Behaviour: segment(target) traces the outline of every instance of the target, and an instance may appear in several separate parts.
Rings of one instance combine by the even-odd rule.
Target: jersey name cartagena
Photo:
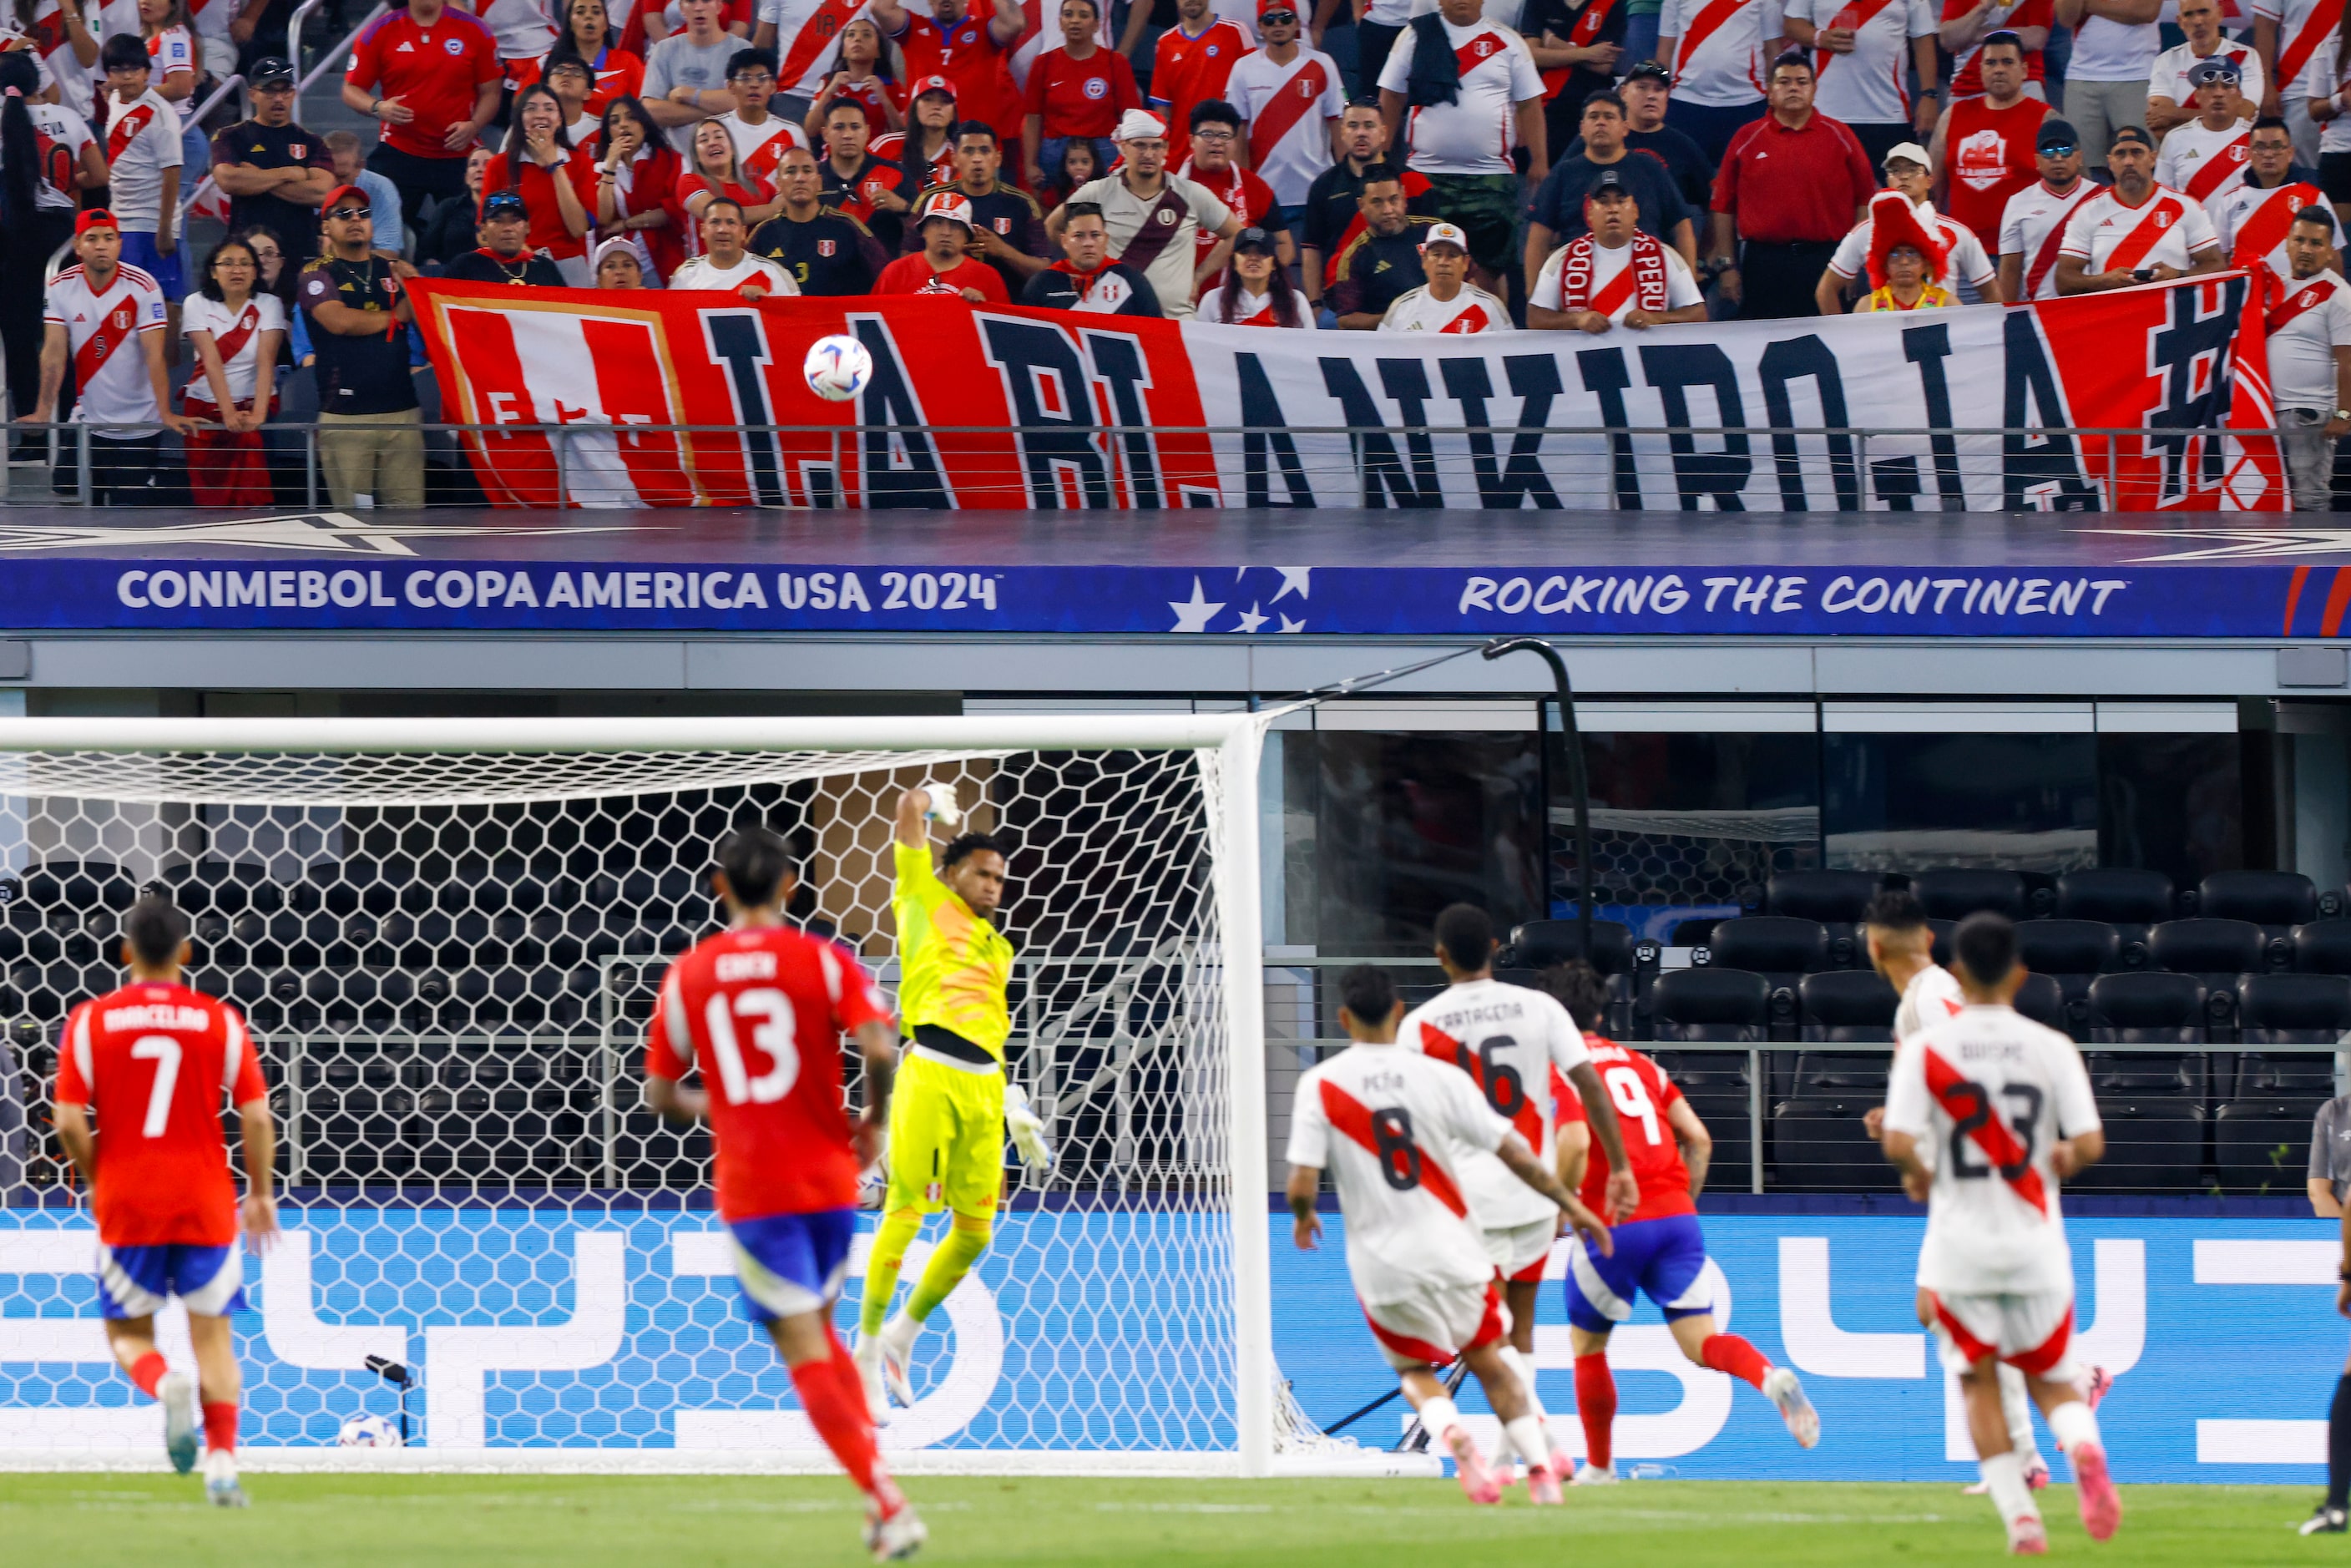
[[[727,1221],[851,1207],[856,1204],[858,1166],[844,1104],[841,1035],[870,1022],[889,1022],[889,1012],[861,967],[832,944],[789,928],[732,930],[701,941],[672,965],[664,981],[647,1037],[646,1072],[675,1082],[698,1064],[709,1096],[717,1206]]]
[[[1689,1190],[1689,1174],[1667,1113],[1672,1104],[1682,1098],[1681,1092],[1650,1057],[1598,1036],[1585,1036],[1592,1062],[1609,1095],[1625,1147],[1628,1166],[1640,1182],[1640,1200],[1632,1222],[1697,1212]],[[1608,1166],[1595,1148],[1588,1159],[1579,1197],[1593,1212],[1605,1216]],[[1560,1080],[1560,1124],[1586,1121],[1586,1112],[1572,1083]]]
[[[1565,1074],[1589,1059],[1583,1038],[1562,1006],[1548,994],[1488,978],[1453,985],[1407,1015],[1398,1031],[1399,1043],[1466,1071],[1490,1109],[1511,1124],[1546,1166],[1552,1166],[1556,1113],[1552,1073]],[[1490,1154],[1473,1153],[1465,1157],[1459,1175],[1479,1224],[1489,1229],[1507,1229],[1552,1218],[1554,1205],[1527,1186]]]
[[[894,843],[896,875],[893,902],[898,936],[901,1010],[909,1033],[924,1023],[943,1027],[1003,1061],[1004,1044],[1010,1032],[1006,996],[1015,947],[989,922],[977,915],[933,871],[928,847]]]
[[[221,1124],[221,1108],[266,1099],[267,1092],[250,1036],[235,1009],[179,984],[136,983],[82,1005],[68,1019],[56,1091],[57,1103],[88,1107],[95,1117],[97,1145],[93,1201],[100,1242],[116,1248],[157,1245],[227,1246],[237,1238],[236,1198]]]

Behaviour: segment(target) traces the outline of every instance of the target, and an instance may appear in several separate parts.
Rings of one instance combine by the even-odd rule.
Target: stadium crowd
[[[422,274],[515,286],[854,296],[909,293],[1283,329],[1466,334],[1516,327],[1598,334],[1665,323],[2016,302],[2247,267],[2266,290],[2273,375],[2300,505],[2325,504],[2333,440],[2351,430],[2351,301],[2337,256],[2351,183],[2342,0],[673,0],[662,10],[583,0],[409,0],[358,34],[340,101],[378,126],[376,142],[297,123],[295,68],[249,52],[269,0],[13,0],[0,43],[0,320],[12,413],[113,424],[91,466],[101,500],[145,496],[164,426],[183,430],[198,503],[266,502],[265,432],[280,385],[313,372],[329,489],[407,502],[420,449],[404,279]],[[191,119],[204,84],[242,62],[248,116],[207,136]],[[180,229],[209,212],[229,235],[183,277]]]

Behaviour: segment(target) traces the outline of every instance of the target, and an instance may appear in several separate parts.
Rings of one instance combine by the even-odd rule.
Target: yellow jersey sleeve
[[[976,915],[934,872],[929,848],[895,842],[893,911],[897,925],[900,968],[900,1013],[906,1031],[926,1023],[947,1029],[1002,1061],[1010,1026],[1006,997],[1014,955],[1013,946],[987,921]]]

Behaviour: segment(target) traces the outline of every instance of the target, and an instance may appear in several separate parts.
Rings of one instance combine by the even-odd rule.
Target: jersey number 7
[[[141,1134],[148,1138],[161,1137],[165,1132],[183,1053],[179,1040],[167,1034],[141,1037],[131,1045],[130,1055],[134,1060],[157,1061]]]

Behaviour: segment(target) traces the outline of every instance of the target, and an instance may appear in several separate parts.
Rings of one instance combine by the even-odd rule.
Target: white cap
[[[1166,135],[1166,126],[1159,117],[1141,109],[1129,109],[1123,112],[1116,127],[1113,139],[1120,141],[1142,139],[1163,138]]]
[[[1433,244],[1448,243],[1468,253],[1468,236],[1460,227],[1447,222],[1437,222],[1426,230],[1417,249],[1425,253]]]
[[[1895,160],[1900,159],[1911,162],[1922,169],[1930,169],[1932,165],[1929,155],[1926,150],[1915,141],[1902,141],[1889,149],[1881,163],[1881,168]]]
[[[968,231],[975,227],[970,202],[962,195],[951,193],[943,193],[934,195],[924,204],[917,228],[934,218],[942,218],[962,224]]]

